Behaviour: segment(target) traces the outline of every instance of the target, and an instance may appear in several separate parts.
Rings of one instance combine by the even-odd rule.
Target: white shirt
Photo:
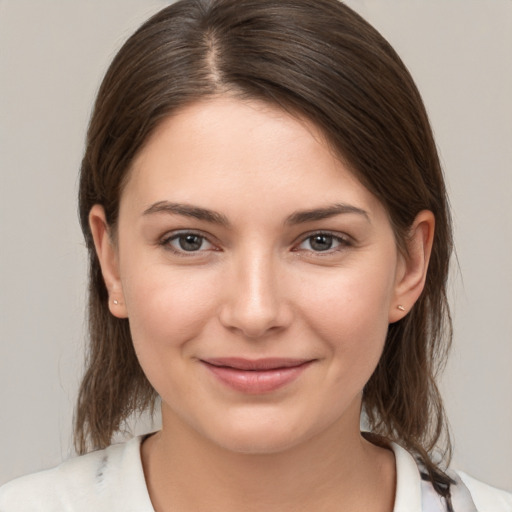
[[[139,436],[125,443],[113,445],[105,449],[71,459],[54,468],[13,480],[0,488],[0,512],[154,512],[145,481],[142,464],[140,445],[145,436]],[[393,512],[446,512],[446,506],[427,482],[422,481],[418,467],[413,457],[400,446],[393,444],[397,473],[397,486]],[[465,485],[459,483],[452,492],[454,512],[512,512],[512,494],[493,488],[475,480],[462,473],[452,474],[456,480],[460,477]]]

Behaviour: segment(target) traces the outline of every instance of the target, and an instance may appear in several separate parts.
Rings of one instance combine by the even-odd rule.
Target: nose
[[[237,332],[245,337],[253,339],[263,338],[271,333],[276,333],[283,330],[290,325],[292,318],[292,309],[290,303],[286,300],[283,283],[283,274],[279,271],[278,264],[268,255],[253,255],[238,258],[231,269],[229,278],[226,280],[223,294],[225,298],[222,303],[220,314],[220,321],[227,329]]]

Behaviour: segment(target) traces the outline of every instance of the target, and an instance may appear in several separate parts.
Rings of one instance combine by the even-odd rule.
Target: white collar
[[[412,455],[399,445],[395,443],[391,443],[391,447],[394,453],[396,462],[396,482],[395,503],[393,512],[422,512],[422,483],[420,473],[417,465]]]

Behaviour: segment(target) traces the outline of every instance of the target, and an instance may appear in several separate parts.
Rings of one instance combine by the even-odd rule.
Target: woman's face
[[[362,389],[370,377],[381,355],[389,323],[405,315],[396,306],[404,301],[408,268],[397,250],[394,235],[384,207],[331,152],[316,128],[307,122],[263,103],[220,98],[191,104],[163,122],[138,155],[121,198],[116,248],[105,242],[99,206],[92,210],[91,218],[114,315],[128,318],[136,352],[145,374],[162,399],[164,427],[181,426],[224,448],[244,453],[269,453],[283,450],[327,432],[358,431]]]

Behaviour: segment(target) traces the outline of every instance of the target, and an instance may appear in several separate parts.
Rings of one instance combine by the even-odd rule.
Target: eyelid
[[[158,239],[158,244],[171,252],[179,256],[192,257],[201,255],[201,256],[208,252],[212,251],[212,248],[195,251],[191,251],[179,250],[173,247],[170,243],[172,241],[183,235],[194,235],[200,237],[213,247],[213,252],[214,251],[219,251],[217,244],[212,241],[211,236],[199,230],[193,229],[184,229],[171,230]]]
[[[335,232],[327,230],[317,230],[304,234],[302,234],[294,245],[294,250],[298,251],[302,250],[310,252],[320,256],[325,255],[332,254],[344,248],[349,247],[354,245],[354,239],[350,236],[345,233]],[[330,249],[325,251],[317,251],[304,249],[300,249],[297,247],[307,240],[313,237],[319,235],[324,235],[329,236],[336,240],[342,245],[341,249],[339,248]]]
[[[221,251],[216,242],[212,241],[212,236],[200,230],[183,228],[167,232],[159,238],[157,244],[163,247],[173,253],[179,256],[191,257],[203,255],[207,252],[216,251]],[[346,248],[354,245],[354,239],[349,235],[335,231],[325,230],[314,230],[300,235],[293,244],[293,251],[307,251],[319,256],[332,254]],[[176,239],[181,235],[190,235],[197,235],[202,238],[214,248],[212,248],[195,251],[188,251],[175,249],[169,242]],[[305,249],[301,249],[297,247],[310,238],[319,235],[323,235],[330,236],[341,244],[342,248],[329,249],[325,251],[317,251]]]

